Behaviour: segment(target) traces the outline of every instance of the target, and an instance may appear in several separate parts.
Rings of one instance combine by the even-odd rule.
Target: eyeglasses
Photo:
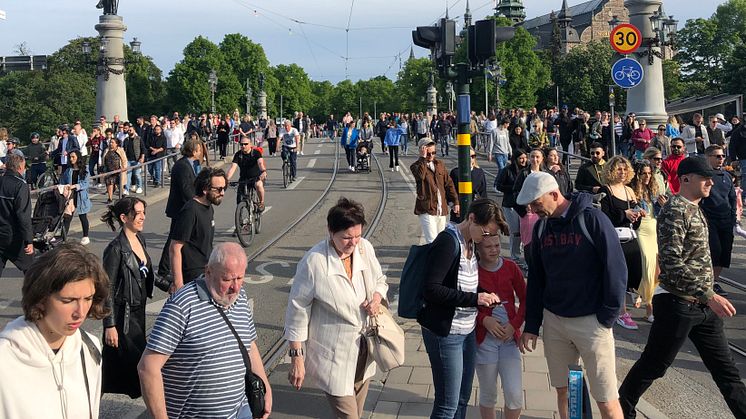
[[[249,143],[241,143],[240,142],[241,146],[247,146],[251,144]]]
[[[671,148],[674,149],[682,149],[683,147],[684,146],[676,145],[671,145]]]
[[[227,187],[213,187],[211,185],[209,189],[218,193],[222,193],[226,191],[227,189]]]
[[[653,157],[652,160],[657,161],[662,161],[662,157]]]
[[[593,152],[590,154],[595,155],[602,155],[603,153],[604,152],[596,151],[598,152]]]
[[[494,234],[486,230],[482,227],[480,225],[480,229],[482,230],[482,237],[486,237],[497,236],[497,234]]]
[[[725,155],[723,154],[716,154],[718,155],[714,155],[710,156],[713,157],[717,159],[724,159],[725,157]]]
[[[659,128],[658,131],[665,131],[665,128]]]
[[[437,156],[437,152],[428,152],[427,151],[426,156],[430,157],[431,156]]]

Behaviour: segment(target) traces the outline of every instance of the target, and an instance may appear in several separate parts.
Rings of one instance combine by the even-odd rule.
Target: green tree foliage
[[[199,36],[184,48],[184,58],[172,69],[167,82],[167,90],[169,110],[185,112],[202,112],[210,109],[211,103],[211,94],[208,79],[211,70],[215,70],[218,77],[218,82],[215,97],[216,111],[222,113],[231,113],[238,109],[244,90],[236,75],[218,46],[202,36]]]
[[[331,99],[334,89],[334,85],[328,81],[311,81],[311,90],[313,101],[312,105],[308,112],[311,118],[318,122],[324,122],[328,116],[328,115],[332,113]]]
[[[722,93],[745,93],[743,71],[743,66],[746,62],[743,51],[746,46],[746,0],[729,0],[719,6],[714,14],[708,19],[701,18],[688,20],[685,26],[677,35],[678,52],[675,58],[681,67],[683,89],[687,95],[700,95]]]
[[[559,80],[560,102],[573,107],[577,106],[587,110],[604,109],[608,107],[608,86],[613,84],[611,77],[611,62],[613,51],[607,41],[595,41],[572,48],[568,54],[562,57],[554,75],[554,80]],[[621,108],[624,99],[620,93],[621,89],[617,89],[617,106]]]
[[[378,76],[367,80],[361,80],[355,83],[355,89],[358,100],[362,99],[362,112],[368,112],[368,114],[375,118],[374,113],[374,109],[379,112],[384,111],[393,112],[400,111],[400,107],[396,95],[396,87],[393,81],[384,76]],[[360,102],[358,105],[348,110],[354,115],[359,114]]]
[[[285,117],[291,116],[293,112],[298,111],[307,112],[313,104],[313,99],[311,95],[311,83],[307,74],[303,68],[294,63],[289,65],[281,64],[274,68],[274,75],[280,87],[279,93],[283,94],[283,112]]]
[[[259,91],[259,82],[260,74],[264,74],[265,79],[265,83],[264,87],[266,91],[269,84],[276,86],[276,80],[269,80],[270,78],[274,79],[274,75],[270,67],[269,62],[262,46],[253,42],[247,37],[241,34],[233,33],[235,34],[227,34],[219,46],[220,50],[233,72],[241,83],[244,89],[246,88],[246,80],[249,80],[249,85],[252,90],[252,113],[257,113],[256,106],[256,101]],[[243,95],[241,103],[242,107],[241,109],[245,109],[245,95]]]
[[[336,85],[332,93],[330,103],[331,107],[331,111],[335,116],[335,118],[340,119],[347,111],[355,113],[358,108],[358,100],[359,100],[355,86],[350,80],[343,80]]]
[[[680,98],[683,92],[682,87],[680,65],[676,60],[664,60],[662,64],[665,97],[668,101]]]
[[[399,110],[405,112],[422,112],[426,107],[426,94],[429,83],[429,79],[430,75],[434,70],[432,63],[428,58],[416,58],[407,61],[398,74],[398,78],[395,83],[395,101],[399,106]]]

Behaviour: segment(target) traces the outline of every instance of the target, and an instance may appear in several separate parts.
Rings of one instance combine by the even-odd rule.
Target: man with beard
[[[210,167],[206,167],[198,174],[194,182],[195,196],[182,207],[172,224],[171,241],[169,249],[171,266],[171,270],[173,277],[172,291],[176,291],[199,276],[204,270],[211,252],[214,236],[214,212],[213,205],[220,205],[227,187],[227,178],[224,170]]]
[[[599,143],[592,143],[589,148],[591,161],[584,163],[578,170],[575,183],[577,190],[596,194],[604,183],[601,176],[605,162],[604,158],[605,154],[603,146]]]
[[[685,152],[684,140],[680,138],[675,138],[670,141],[671,154],[664,159],[661,165],[661,170],[666,174],[672,194],[678,194],[680,186],[680,183],[678,173],[678,166],[684,159],[686,157]]]
[[[252,311],[245,291],[242,287],[248,260],[242,248],[234,243],[219,243],[211,253],[201,276],[181,289],[168,299],[156,320],[148,340],[147,346],[138,366],[138,370],[144,401],[151,415],[156,418],[177,417],[230,417],[247,418],[252,416],[244,390],[244,377],[246,372],[242,351],[247,351],[252,371],[265,383],[266,389],[263,419],[270,416],[272,405],[272,393],[256,342],[257,338]],[[219,176],[209,178],[213,182],[209,188],[224,181]]]

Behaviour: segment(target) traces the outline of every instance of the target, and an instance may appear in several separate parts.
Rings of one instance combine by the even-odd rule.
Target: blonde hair
[[[620,181],[625,185],[629,184],[632,179],[634,178],[635,174],[634,170],[629,160],[623,156],[619,155],[611,157],[604,166],[602,176],[607,184],[618,182],[620,180],[616,178],[616,170],[618,166],[623,165],[627,168],[627,172],[625,178]]]

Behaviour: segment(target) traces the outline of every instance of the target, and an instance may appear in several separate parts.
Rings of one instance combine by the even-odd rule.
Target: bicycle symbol
[[[641,77],[641,73],[632,67],[630,66],[623,66],[621,70],[616,71],[614,74],[614,79],[620,81],[626,78],[630,84],[635,85],[640,81]]]

